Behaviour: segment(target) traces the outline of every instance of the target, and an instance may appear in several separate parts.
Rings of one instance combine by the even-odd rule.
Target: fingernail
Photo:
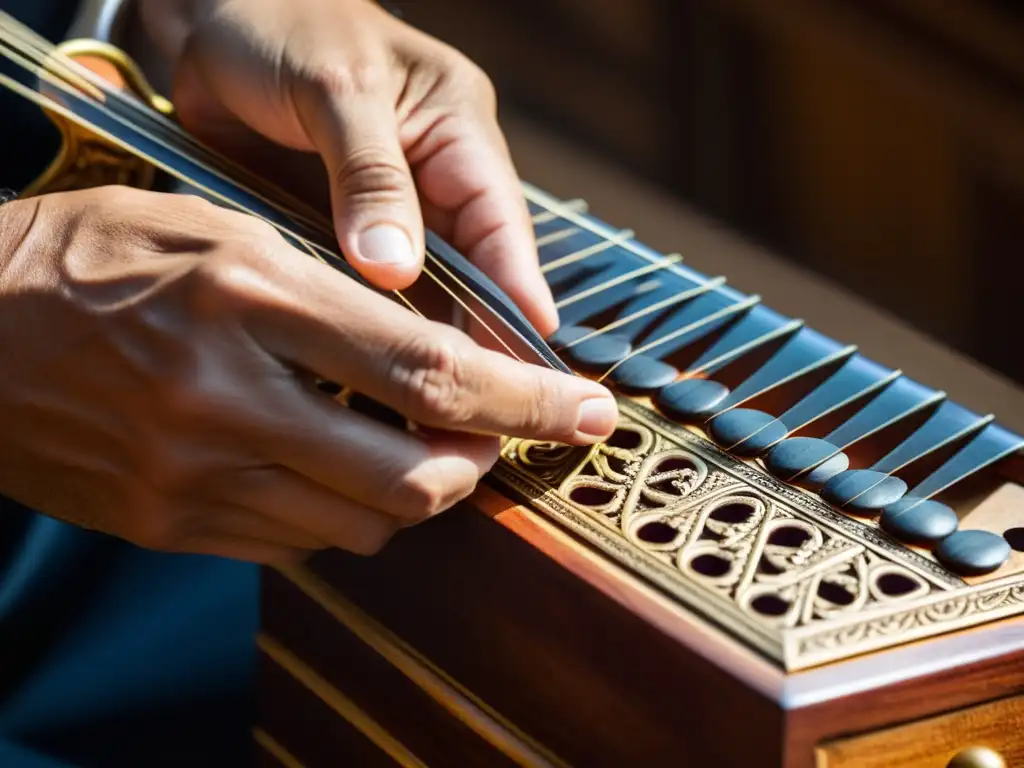
[[[606,438],[612,433],[618,421],[619,412],[615,400],[610,397],[595,397],[584,400],[580,405],[577,426],[577,436],[581,439],[593,442]]]
[[[413,250],[412,244],[407,234],[399,227],[389,224],[380,224],[372,227],[362,232],[358,239],[359,256],[365,260],[380,264],[397,264],[402,265],[415,264],[418,260]]]

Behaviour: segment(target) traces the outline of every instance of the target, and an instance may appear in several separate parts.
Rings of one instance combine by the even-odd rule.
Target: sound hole
[[[730,503],[717,508],[710,514],[711,518],[717,521],[729,524],[738,524],[743,523],[750,519],[754,513],[753,508],[747,504],[739,503]]]
[[[721,557],[713,554],[705,554],[694,559],[691,563],[693,570],[703,575],[711,577],[719,577],[724,575],[730,571],[730,562]]]
[[[892,573],[888,573],[881,576],[877,581],[878,588],[884,594],[890,597],[899,597],[910,593],[918,589],[918,585],[911,579],[903,575]]]
[[[798,548],[810,539],[810,534],[804,529],[792,526],[785,526],[773,531],[768,540],[770,544],[791,548]]]
[[[684,458],[676,457],[670,457],[659,463],[656,468],[656,473],[675,471],[692,470],[696,471],[696,466],[690,461]]]
[[[626,468],[628,465],[626,461],[616,456],[607,456],[606,460],[610,469],[620,475],[625,473]]]
[[[1015,527],[1004,532],[1004,537],[1014,551],[1024,552],[1024,527]]]
[[[615,495],[614,491],[584,486],[573,489],[570,495],[571,500],[577,503],[587,506],[598,507],[608,504],[614,499]]]
[[[847,589],[840,585],[826,581],[822,581],[819,586],[818,591],[818,595],[832,604],[840,606],[846,606],[851,604],[854,600],[854,595]]]
[[[678,530],[665,523],[659,522],[650,522],[642,526],[637,532],[637,536],[643,541],[655,544],[665,544],[671,542],[678,534]]]
[[[616,430],[606,442],[610,446],[628,450],[632,450],[639,447],[642,438],[640,434],[631,430]]]
[[[658,492],[682,497],[683,489],[677,485],[673,485],[674,479],[666,479],[656,483],[652,484],[651,487]]]
[[[751,606],[754,610],[763,615],[770,616],[783,616],[789,609],[789,604],[782,599],[774,595],[762,595],[752,601]]]

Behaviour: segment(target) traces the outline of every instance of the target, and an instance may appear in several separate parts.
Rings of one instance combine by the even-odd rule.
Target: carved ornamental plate
[[[1024,612],[1024,576],[1015,575],[973,587],[922,554],[895,541],[873,525],[841,514],[810,494],[777,481],[754,464],[735,459],[698,434],[670,422],[632,401],[620,399],[620,428],[608,445],[584,449],[510,438],[492,475],[510,493],[582,538],[612,560],[791,672]]]

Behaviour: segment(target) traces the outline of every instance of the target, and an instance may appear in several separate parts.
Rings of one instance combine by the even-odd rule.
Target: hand
[[[424,222],[477,265],[502,287],[544,337],[557,328],[558,320],[551,293],[539,270],[531,223],[518,179],[497,121],[494,90],[486,76],[461,54],[396,19],[368,0],[142,0],[144,25],[175,64],[174,100],[183,124],[213,145],[236,153],[249,146],[248,158],[273,154],[257,137],[294,149],[318,153],[327,169],[338,241],[349,262],[379,288],[406,288],[419,273],[424,251]]]
[[[260,562],[281,562],[330,545],[362,554],[376,551],[399,529],[435,514],[468,495],[496,458],[500,433],[586,445],[607,436],[615,424],[614,402],[605,388],[582,378],[563,375],[480,347],[452,327],[433,323],[293,249],[267,224],[192,197],[110,187],[22,200],[0,209],[0,492],[44,513],[160,550],[208,553]],[[371,396],[425,428],[416,431],[395,430],[343,407],[310,385],[314,376],[342,383]]]

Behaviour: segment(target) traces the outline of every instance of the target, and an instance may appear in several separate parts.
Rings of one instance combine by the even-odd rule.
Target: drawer
[[[1024,694],[871,733],[824,743],[817,749],[817,768],[1024,768]]]

